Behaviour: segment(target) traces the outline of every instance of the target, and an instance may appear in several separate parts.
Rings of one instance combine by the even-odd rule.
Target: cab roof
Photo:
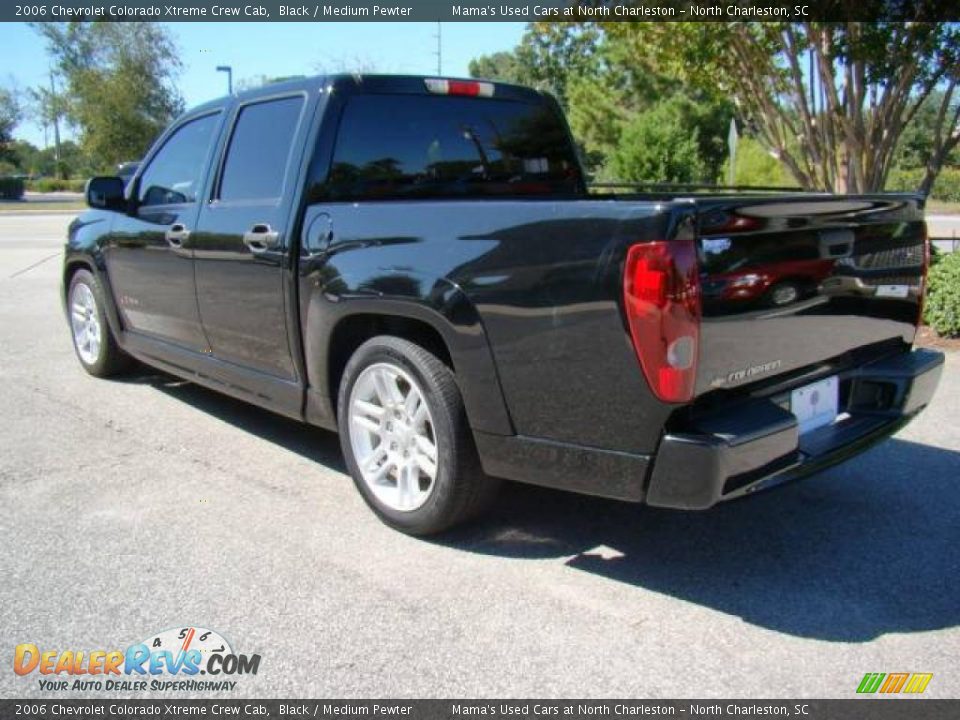
[[[224,107],[235,102],[242,102],[289,92],[303,91],[307,92],[322,91],[353,93],[414,94],[430,94],[426,80],[444,80],[456,83],[486,83],[493,86],[492,98],[531,102],[539,102],[550,96],[540,91],[523,86],[486,80],[430,75],[342,74],[335,74],[288,78],[215,99],[190,109],[189,115]]]

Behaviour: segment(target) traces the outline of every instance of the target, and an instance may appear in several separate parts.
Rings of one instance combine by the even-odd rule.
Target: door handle
[[[276,247],[279,241],[279,232],[272,229],[269,224],[259,223],[252,226],[250,230],[244,233],[243,237],[243,241],[250,249],[253,253],[260,253]]]
[[[182,247],[183,243],[189,238],[190,232],[183,223],[175,223],[166,231],[165,236],[166,241],[172,246],[178,248]]]

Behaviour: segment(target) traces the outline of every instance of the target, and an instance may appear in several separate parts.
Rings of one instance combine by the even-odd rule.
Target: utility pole
[[[442,26],[440,21],[437,21],[436,39],[437,43],[435,54],[437,59],[437,74],[442,76]]]

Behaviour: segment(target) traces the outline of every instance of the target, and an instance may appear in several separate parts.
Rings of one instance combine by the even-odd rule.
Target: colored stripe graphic
[[[901,690],[910,674],[908,673],[890,673],[880,689],[880,693],[897,693]]]
[[[879,687],[885,676],[885,673],[866,673],[857,689],[856,693],[875,693]]]
[[[911,679],[907,684],[903,691],[905,693],[923,693],[933,676],[933,673],[917,673],[912,675]]]
[[[899,693],[918,694],[923,693],[933,677],[932,673],[902,673],[866,673],[857,688],[856,692],[862,694],[872,694],[878,692],[886,694],[895,694]]]

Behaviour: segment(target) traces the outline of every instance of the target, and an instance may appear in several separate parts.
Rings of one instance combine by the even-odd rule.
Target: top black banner
[[[960,707],[959,700],[874,701],[848,700],[559,700],[530,699],[438,700],[233,699],[205,700],[171,698],[145,700],[69,699],[0,700],[0,717],[27,720],[60,720],[64,718],[83,718],[179,720],[184,717],[262,719],[267,718],[318,718],[325,720],[364,717],[380,720],[452,720],[478,718],[485,720],[578,720],[582,718],[645,718],[669,716],[687,718],[793,717],[802,720],[954,720]]]
[[[29,21],[33,22],[90,20],[127,21],[229,21],[252,22],[421,21],[467,22],[474,21],[545,21],[568,22],[586,21],[627,22],[662,21],[710,22],[775,21],[864,21],[868,22],[905,21],[942,22],[960,20],[960,3],[926,0],[756,0],[750,2],[727,0],[532,0],[332,0],[313,0],[300,4],[292,0],[71,0],[26,0],[0,4],[0,22]]]

